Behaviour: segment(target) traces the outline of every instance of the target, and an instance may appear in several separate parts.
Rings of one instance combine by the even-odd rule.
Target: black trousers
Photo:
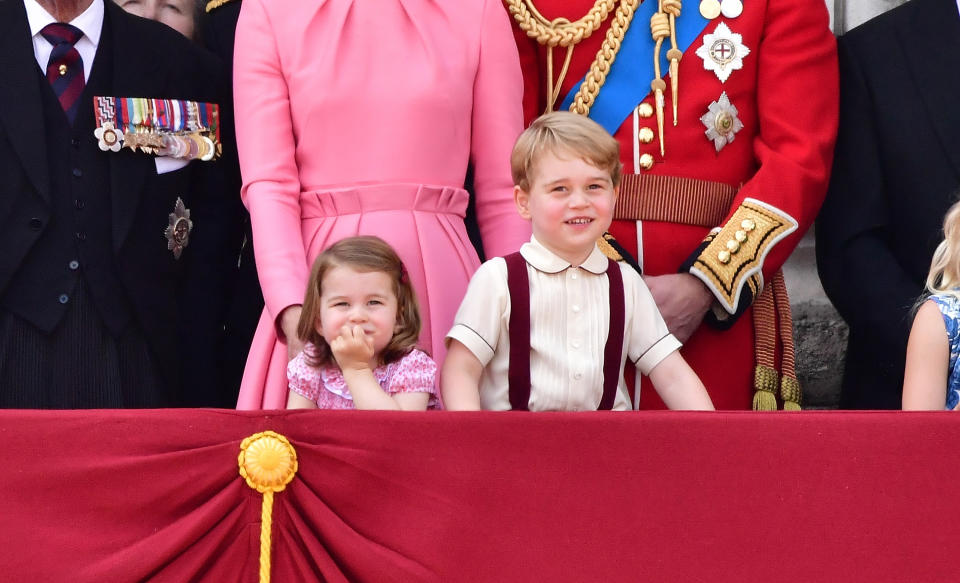
[[[151,408],[168,406],[176,400],[172,387],[167,387],[159,374],[146,339],[134,321],[118,338],[110,335],[82,281],[70,299],[70,305],[64,317],[54,330],[48,333],[5,309],[0,308],[0,408],[64,409],[103,408]]]

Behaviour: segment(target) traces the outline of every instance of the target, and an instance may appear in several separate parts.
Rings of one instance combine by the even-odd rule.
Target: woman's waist
[[[307,218],[361,214],[380,211],[395,211],[400,210],[430,212],[465,216],[470,194],[461,187],[411,183],[374,183],[362,184],[324,186],[302,191],[300,196],[301,214],[302,218]]]

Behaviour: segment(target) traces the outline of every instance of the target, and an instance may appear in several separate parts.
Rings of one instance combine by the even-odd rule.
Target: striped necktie
[[[51,23],[43,28],[39,33],[53,45],[46,71],[46,76],[58,98],[65,113],[72,124],[76,116],[79,98],[84,88],[84,75],[83,64],[80,54],[73,45],[84,35],[82,31],[72,25],[63,23]]]

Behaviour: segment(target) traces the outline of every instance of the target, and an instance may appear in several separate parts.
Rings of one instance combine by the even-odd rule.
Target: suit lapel
[[[159,61],[163,57],[154,53],[148,39],[136,38],[135,30],[139,29],[126,21],[133,20],[110,0],[106,0],[104,29],[111,46],[104,47],[102,43],[100,48],[112,50],[113,63],[110,95],[117,97],[161,97],[167,81],[160,75]],[[110,174],[114,249],[119,250],[129,234],[147,181],[156,171],[153,156],[138,152],[134,154],[125,151],[110,155]]]
[[[960,75],[960,14],[955,0],[922,0],[914,3],[914,14],[908,25],[899,29],[898,35],[905,54],[916,56],[909,61],[914,81],[920,92],[922,104],[902,104],[906,107],[923,107],[931,121],[939,140],[952,164],[955,174],[960,178]],[[903,128],[908,132],[912,128]]]
[[[17,0],[0,0],[0,71],[4,71],[4,78],[0,86],[0,122],[36,190],[46,202],[50,202],[50,185],[47,156],[44,140],[44,122],[41,97],[37,74],[38,69],[23,3]]]

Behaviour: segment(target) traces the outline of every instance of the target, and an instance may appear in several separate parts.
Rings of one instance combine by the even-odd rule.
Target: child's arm
[[[370,362],[374,356],[372,339],[366,337],[361,327],[357,326],[352,327],[344,326],[337,337],[330,344],[331,351],[340,368],[357,410],[426,410],[429,398],[429,393],[417,392],[401,393],[390,395],[384,391],[375,377],[370,366]]]
[[[293,390],[288,391],[287,409],[316,409],[317,405],[316,402],[307,398]]]
[[[441,389],[445,409],[450,410],[461,410],[476,411],[481,410],[481,406],[479,394],[479,383],[484,368],[479,359],[462,343],[454,339],[450,339],[448,350],[441,374]]]
[[[918,310],[912,326],[908,341],[902,399],[902,409],[907,410],[943,410],[945,405],[947,381],[950,354],[945,325],[940,310],[933,301],[926,301]]]
[[[649,373],[649,377],[659,395],[669,409],[700,410],[715,410],[712,402],[704,386],[699,378],[676,349],[658,363]]]

